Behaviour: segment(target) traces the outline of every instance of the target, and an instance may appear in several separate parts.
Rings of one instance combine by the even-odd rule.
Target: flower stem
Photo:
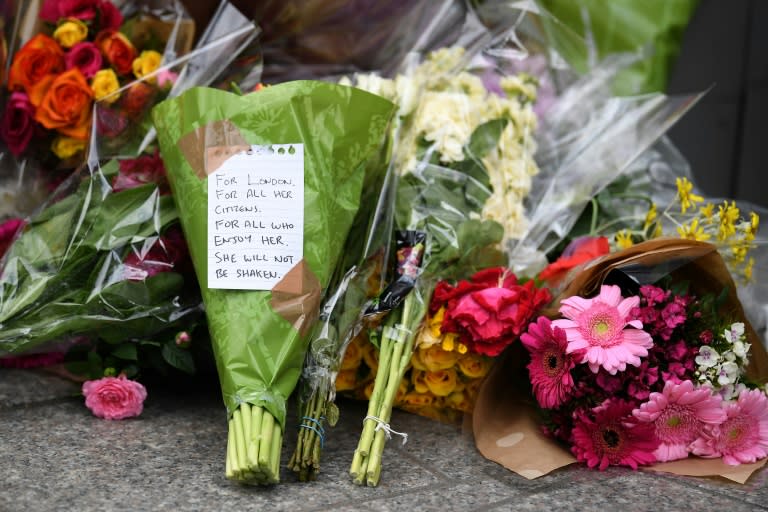
[[[275,421],[273,415],[261,407],[243,403],[233,412],[229,422],[226,468],[226,477],[246,483],[267,484],[277,483],[279,479],[280,453],[282,442],[282,429]]]

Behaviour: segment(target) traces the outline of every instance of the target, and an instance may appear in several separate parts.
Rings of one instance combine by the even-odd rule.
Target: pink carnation
[[[709,388],[695,388],[691,381],[687,380],[678,384],[674,382],[666,382],[662,393],[651,393],[648,401],[632,412],[638,420],[654,425],[656,436],[661,443],[654,454],[659,461],[670,461],[688,457],[689,445],[698,438],[705,425],[716,425],[722,423],[726,416],[721,406],[721,398],[712,394]]]
[[[709,458],[722,457],[725,463],[731,465],[738,465],[742,463],[752,463],[768,456],[768,398],[760,389],[742,391],[737,401],[725,404],[724,408],[727,417],[723,423],[706,427],[702,434],[691,446],[692,452],[696,455]]]
[[[45,0],[41,8],[39,15],[41,20],[56,24],[60,19],[69,18],[76,18],[80,20],[93,20],[96,16],[99,6],[99,0]]]
[[[95,416],[110,420],[123,419],[140,415],[143,409],[143,403],[147,396],[146,388],[141,384],[135,381],[127,379],[124,374],[117,377],[105,377],[101,379],[83,382],[82,392],[85,397],[85,404]]]
[[[562,301],[560,311],[566,318],[553,321],[552,325],[565,330],[568,341],[567,353],[571,353],[584,350],[585,354],[580,362],[588,364],[593,373],[597,373],[601,366],[612,375],[625,370],[627,364],[639,366],[641,362],[640,358],[648,356],[648,349],[654,345],[650,335],[642,329],[643,325],[640,320],[629,320],[631,310],[639,305],[639,297],[622,298],[619,286],[603,285],[597,297],[590,299],[574,296]]]

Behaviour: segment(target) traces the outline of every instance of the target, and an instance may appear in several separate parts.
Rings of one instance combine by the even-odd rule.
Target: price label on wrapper
[[[227,157],[208,177],[208,287],[221,289],[270,290],[303,258],[304,204],[304,144],[287,144],[267,146],[253,146],[249,149],[241,149]],[[209,151],[226,151],[227,148],[210,148]]]

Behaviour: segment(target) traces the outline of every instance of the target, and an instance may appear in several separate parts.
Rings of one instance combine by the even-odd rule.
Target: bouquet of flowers
[[[155,108],[153,115],[164,157],[171,170],[170,179],[202,291],[225,404],[229,418],[226,477],[252,483],[273,483],[279,481],[279,458],[285,424],[287,399],[299,379],[312,325],[317,317],[319,301],[332,276],[360,202],[367,162],[377,156],[393,110],[392,103],[360,90],[321,82],[299,81],[272,86],[255,93],[239,96],[212,89],[196,88]],[[234,172],[226,166],[252,159],[253,163]]]
[[[79,163],[90,134],[93,102],[101,100],[111,104],[119,102],[121,110],[130,116],[140,109],[149,95],[167,93],[173,83],[171,75],[151,76],[163,63],[165,53],[183,53],[190,50],[194,27],[189,20],[183,25],[184,11],[177,12],[177,22],[168,24],[157,18],[148,19],[140,13],[127,20],[114,4],[108,0],[75,3],[45,0],[37,16],[47,29],[30,39],[13,55],[7,82],[9,95],[0,125],[0,136],[15,156],[53,153],[57,163],[51,163],[50,168],[56,168],[58,163]],[[137,80],[131,87],[123,87]],[[180,42],[186,47],[178,48]]]
[[[558,308],[531,324],[521,339],[530,355],[528,366],[529,384],[540,408],[544,435],[565,444],[579,461],[604,470],[608,465],[640,466],[695,457],[721,459],[725,466],[755,462],[768,456],[768,401],[765,384],[768,379],[768,359],[764,347],[746,319],[736,295],[736,288],[723,260],[711,244],[686,240],[658,239],[601,258],[570,280],[561,294]],[[485,455],[523,474],[541,474],[570,461],[553,456],[553,447],[531,431],[532,423],[522,427],[522,415],[528,414],[519,394],[524,390],[499,373],[490,378],[479,399],[480,414],[474,419],[478,446]],[[510,459],[489,444],[500,428],[522,429],[521,435],[533,439],[528,448],[546,452],[539,462]],[[654,468],[689,474],[693,465],[675,467],[661,464]],[[491,388],[506,386],[513,390],[505,399]],[[510,358],[498,372],[509,371],[520,363]],[[709,467],[710,474],[726,474],[728,470],[716,465]],[[490,416],[498,416],[484,427]]]

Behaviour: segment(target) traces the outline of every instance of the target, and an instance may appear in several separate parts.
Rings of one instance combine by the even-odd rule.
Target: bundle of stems
[[[398,432],[390,428],[389,423],[396,396],[402,380],[409,366],[414,349],[414,343],[419,325],[424,317],[430,298],[422,294],[420,290],[428,290],[427,294],[431,295],[431,286],[422,288],[417,285],[406,297],[400,307],[388,315],[382,334],[379,349],[379,365],[360,439],[351,464],[350,473],[355,483],[360,485],[375,486],[379,484],[385,442],[394,434],[401,436],[405,444],[408,434]]]
[[[246,403],[242,403],[234,412],[229,420],[226,465],[226,477],[246,483],[261,484],[274,484],[279,482],[280,455],[282,444],[282,430],[279,424],[272,415],[264,408]]]

